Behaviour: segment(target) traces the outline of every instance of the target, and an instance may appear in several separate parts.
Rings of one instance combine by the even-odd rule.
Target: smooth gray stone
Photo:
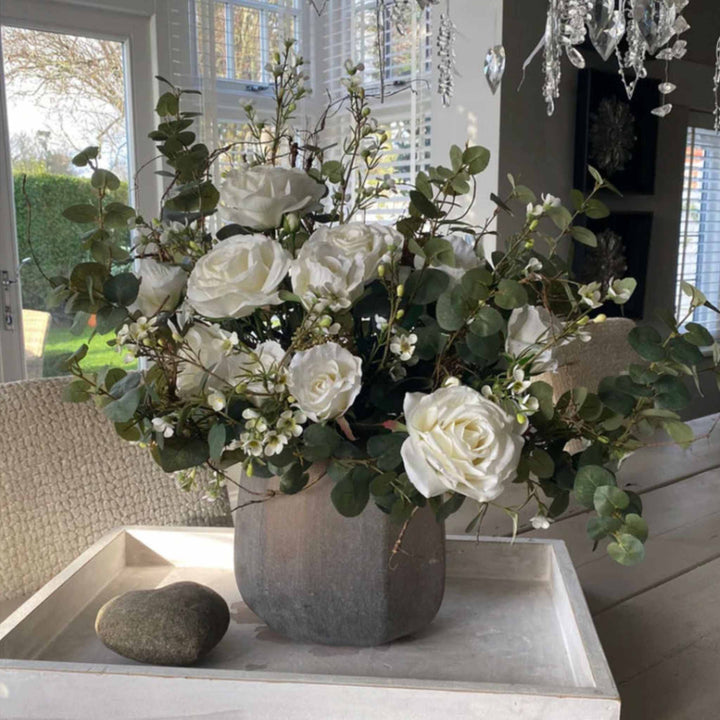
[[[180,582],[158,589],[127,592],[110,600],[99,610],[95,625],[96,634],[108,648],[123,656],[143,663],[182,666],[195,663],[216,646],[227,631],[230,618],[228,606],[220,595],[208,587],[192,582]]]
[[[401,528],[371,502],[359,516],[352,518],[340,516],[329,497],[334,483],[327,476],[294,496],[278,495],[267,501],[246,506],[236,511],[235,554],[235,574],[243,600],[271,629],[294,640],[330,645],[365,646],[381,645],[422,630],[433,620],[441,605],[445,582],[444,524],[437,522],[429,506],[416,513],[407,529],[400,552],[391,556]],[[256,493],[277,486],[277,479],[242,478],[242,486]],[[241,490],[239,504],[258,498]],[[314,467],[311,478],[321,473]]]

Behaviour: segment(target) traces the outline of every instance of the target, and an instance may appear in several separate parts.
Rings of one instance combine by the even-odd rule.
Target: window
[[[369,221],[392,222],[406,205],[404,195],[419,170],[426,169],[430,162],[431,128],[431,66],[432,52],[430,10],[406,13],[407,22],[401,30],[392,20],[389,3],[384,13],[378,13],[377,0],[344,0],[330,4],[323,19],[323,35],[326,39],[324,56],[315,60],[321,68],[320,76],[326,92],[335,98],[343,95],[344,62],[348,59],[365,65],[364,80],[367,91],[375,97],[373,112],[380,125],[386,129],[389,139],[384,163],[378,170],[378,176],[389,175],[396,181],[400,195],[382,200],[366,215]],[[340,127],[330,124],[328,135],[329,142],[338,134]],[[382,47],[384,63],[379,62],[377,47]],[[335,122],[343,122],[340,114]]]
[[[717,305],[720,292],[720,137],[712,130],[691,126],[688,130],[680,235],[680,244],[676,293],[676,310],[680,318],[684,318],[690,308],[690,298],[683,293],[681,285],[684,280],[702,290],[711,302]],[[692,319],[705,325],[714,336],[720,336],[720,317],[708,308],[702,307],[695,310]]]
[[[265,68],[269,54],[289,35],[298,38],[299,51],[305,56],[314,94],[297,118],[311,128],[329,96],[336,99],[346,94],[341,82],[345,74],[344,64],[347,59],[365,64],[364,83],[374,99],[372,112],[388,134],[388,152],[378,175],[392,175],[400,191],[407,192],[408,183],[430,163],[431,111],[431,69],[432,51],[430,10],[416,11],[411,3],[402,28],[394,21],[391,2],[378,10],[377,0],[331,0],[319,16],[305,0],[170,0],[170,62],[174,69],[173,80],[178,86],[202,89],[201,109],[203,138],[210,144],[245,139],[243,105],[251,98],[260,116],[268,111],[271,80]],[[380,202],[365,219],[386,222],[394,220],[407,201],[397,196]],[[341,112],[328,122],[324,144],[333,145],[345,120]],[[223,158],[222,171],[241,160],[241,151]],[[378,61],[378,46],[382,48],[383,62]]]
[[[298,37],[299,25],[299,0],[272,0],[266,1],[244,0],[198,0],[195,4],[195,19],[198,55],[201,59],[207,45],[204,33],[212,31],[214,39],[213,47],[215,76],[220,81],[226,80],[245,84],[247,90],[264,90],[272,80],[266,68],[270,52],[279,47],[287,37]],[[208,5],[210,5],[210,23],[207,22]]]

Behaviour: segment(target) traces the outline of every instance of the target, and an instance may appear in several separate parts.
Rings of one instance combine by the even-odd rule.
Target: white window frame
[[[717,304],[720,293],[720,268],[718,272],[718,283],[714,288],[704,287],[705,283],[697,278],[698,272],[692,277],[688,277],[686,263],[687,241],[691,235],[690,230],[691,219],[687,209],[691,201],[687,175],[692,169],[692,163],[689,168],[685,160],[683,175],[683,190],[681,216],[677,256],[677,267],[675,275],[675,311],[678,321],[682,319],[689,309],[689,298],[683,294],[681,287],[681,281],[686,280],[700,289],[706,294],[710,302]],[[690,115],[688,122],[686,148],[692,142],[694,147],[694,131],[698,130],[713,133],[713,120],[711,114],[694,111]],[[714,251],[720,251],[720,222],[716,231],[717,240],[710,240]],[[709,310],[698,309],[689,320],[704,323],[706,319],[696,317],[698,313],[706,312],[715,315]],[[720,186],[713,192],[713,202],[720,208]],[[720,339],[720,323],[716,323],[714,336]],[[712,213],[720,216],[720,209]],[[702,253],[698,242],[698,256]],[[702,240],[702,235],[698,232],[698,239]],[[720,148],[720,138],[718,144]]]
[[[154,109],[157,97],[157,83],[154,78],[157,73],[157,53],[153,38],[155,29],[153,17],[46,0],[4,0],[0,5],[0,24],[43,31],[82,35],[124,43],[128,83],[127,118],[131,148],[128,171],[131,179],[147,159],[157,155],[153,142],[147,138],[148,129],[155,126]],[[26,375],[22,323],[21,291],[18,274],[19,262],[16,240],[12,175],[9,147],[6,98],[0,90],[0,270],[7,271],[11,284],[7,293],[14,320],[14,330],[6,330],[0,316],[0,381],[4,382],[24,379]],[[138,178],[137,210],[148,217],[153,217],[159,206],[161,187],[152,164],[143,169]]]

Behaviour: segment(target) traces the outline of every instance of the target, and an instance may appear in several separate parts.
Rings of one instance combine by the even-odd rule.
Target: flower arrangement
[[[86,344],[64,362],[75,377],[65,391],[68,401],[95,400],[125,440],[146,444],[156,461],[185,488],[204,482],[211,497],[229,480],[226,469],[239,463],[248,475],[280,478],[279,491],[290,495],[306,489],[312,464],[323,462],[332,481],[331,499],[340,514],[356,517],[371,502],[403,526],[420,507],[431,506],[440,522],[467,502],[477,504],[471,532],[511,482],[523,486],[537,509],[532,525],[543,528],[567,509],[571,498],[595,512],[587,527],[592,542],[608,538],[607,551],[619,563],[630,565],[642,559],[648,530],[637,494],[617,486],[614,470],[659,428],[680,444],[691,443],[694,434],[677,413],[691,399],[683,378],[697,378],[702,346],[718,347],[702,325],[671,320],[665,336],[649,326],[633,329],[628,340],[640,357],[624,375],[605,378],[596,393],[577,387],[554,402],[552,387],[536,376],[556,368],[558,347],[588,340],[592,325],[606,320],[596,309],[607,300],[623,305],[636,287],[632,278],[580,285],[572,279],[558,248],[564,238],[594,246],[597,238],[576,221],[608,214],[597,192],[614,188],[590,167],[595,186],[587,197],[574,190],[572,212],[551,195],[537,196],[512,180],[507,198],[494,197],[496,213],[482,228],[467,223],[463,203],[474,196],[475,177],[488,166],[489,151],[479,146],[451,147],[449,164],[421,171],[408,191],[408,212],[392,226],[363,221],[365,211],[396,190],[390,177],[379,175],[387,135],[374,119],[361,79],[362,67],[347,63],[347,137],[333,150],[322,149],[316,133],[299,133],[292,124],[298,101],[307,93],[301,61],[289,43],[271,59],[277,109],[271,122],[264,122],[247,106],[250,143],[244,147],[244,164],[225,175],[218,189],[212,179],[214,164],[229,147],[211,150],[195,140],[195,114],[183,110],[184,91],[171,86],[158,102],[159,126],[151,135],[165,160],[167,185],[159,220],[145,220],[130,207],[105,200],[118,178],[98,165],[98,147],[87,148],[74,159],[76,166],[90,166],[98,203],[67,208],[65,218],[91,227],[82,238],[93,258],[53,281],[52,301],[73,312],[97,315],[97,331],[116,330],[115,347],[127,360],[143,359],[141,370],[86,373],[82,366]],[[518,231],[502,243],[490,228],[499,212],[517,217]],[[693,309],[710,304],[697,288],[684,285]],[[134,237],[130,256],[117,239],[129,223]],[[518,506],[504,508],[517,525]],[[569,442],[579,441],[583,449],[571,455]],[[269,490],[256,501],[273,500]]]

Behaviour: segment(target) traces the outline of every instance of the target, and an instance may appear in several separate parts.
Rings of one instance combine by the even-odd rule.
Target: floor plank
[[[623,701],[623,720],[709,720],[720,716],[720,614],[717,601],[720,584],[720,559],[716,559],[646,592],[596,616],[595,623]]]

